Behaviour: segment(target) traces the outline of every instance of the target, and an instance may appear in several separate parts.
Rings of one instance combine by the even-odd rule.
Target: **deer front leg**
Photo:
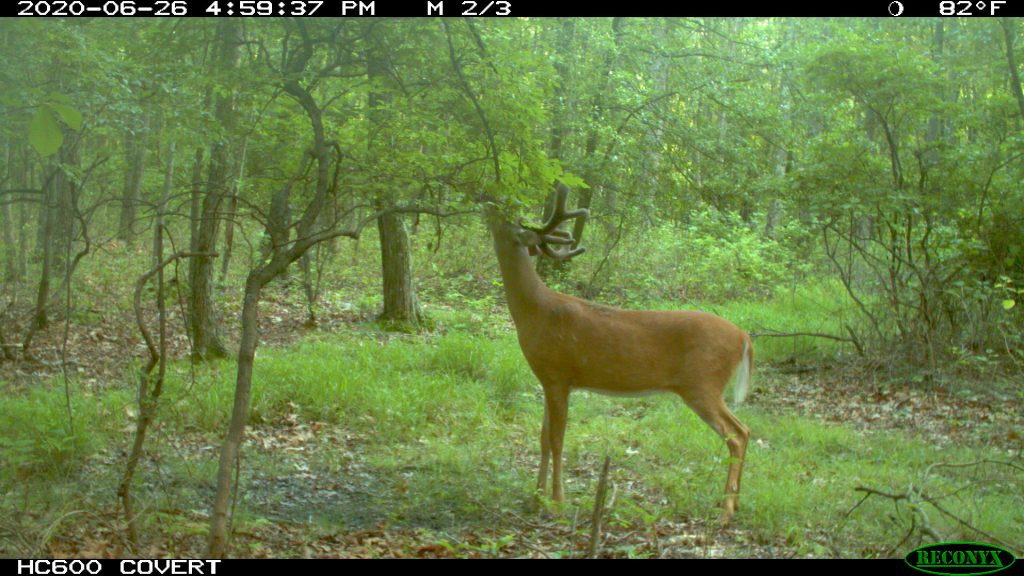
[[[541,458],[537,486],[537,491],[538,495],[542,496],[546,494],[546,489],[548,470],[548,465],[550,457],[550,424],[549,411],[547,401],[545,401],[544,414],[541,435]]]
[[[546,411],[548,418],[548,428],[550,440],[550,446],[552,461],[552,499],[559,502],[564,500],[561,476],[563,439],[567,421],[568,405],[568,388],[561,387],[557,388],[545,389]]]

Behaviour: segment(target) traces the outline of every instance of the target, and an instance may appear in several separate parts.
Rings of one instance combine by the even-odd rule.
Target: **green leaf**
[[[572,188],[589,188],[585,181],[579,176],[570,172],[563,172],[556,180]]]
[[[1012,309],[1015,305],[1015,301],[1011,299],[1005,299],[1007,300],[1003,300],[1002,305],[1004,309],[1004,310],[1008,310]]]
[[[31,145],[40,155],[45,157],[53,154],[59,149],[63,142],[63,135],[61,129],[52,112],[48,107],[40,106],[36,111],[29,128],[29,141]]]
[[[50,92],[47,97],[48,102],[67,105],[71,105],[71,99],[65,94],[58,92]]]
[[[65,104],[55,104],[51,103],[49,107],[58,114],[68,127],[76,131],[81,130],[83,119],[81,112],[69,105]]]

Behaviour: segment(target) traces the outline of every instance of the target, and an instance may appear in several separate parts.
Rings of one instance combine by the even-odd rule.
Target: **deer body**
[[[555,292],[543,284],[535,269],[530,252],[536,250],[557,258],[572,257],[583,250],[559,253],[545,243],[568,244],[566,233],[554,232],[561,220],[586,215],[582,212],[564,213],[566,189],[559,189],[558,205],[551,221],[539,230],[509,223],[491,207],[486,213],[503,279],[508,304],[525,358],[544,389],[545,413],[541,437],[541,460],[537,490],[545,493],[549,458],[552,462],[552,499],[562,501],[561,456],[570,392],[576,388],[614,395],[634,396],[665,392],[675,393],[727,442],[732,459],[727,480],[723,519],[727,521],[735,511],[743,460],[749,432],[725,406],[721,394],[735,373],[737,377],[736,394],[738,401],[745,395],[752,366],[752,348],[749,336],[730,322],[712,314],[695,311],[633,311],[607,307]]]

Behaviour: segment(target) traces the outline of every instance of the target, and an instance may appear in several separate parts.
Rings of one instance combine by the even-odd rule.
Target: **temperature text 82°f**
[[[939,14],[943,16],[996,16],[1002,6],[1006,5],[1006,0],[943,0],[939,2]]]
[[[460,3],[461,9],[460,16],[511,16],[511,2],[507,0],[464,0]],[[428,17],[433,15],[444,16],[444,0],[438,0],[434,1],[427,0],[426,4]]]

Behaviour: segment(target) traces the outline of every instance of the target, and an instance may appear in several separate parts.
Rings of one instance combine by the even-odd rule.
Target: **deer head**
[[[560,247],[573,245],[574,240],[570,232],[559,228],[563,223],[576,218],[586,218],[589,213],[586,209],[566,211],[566,203],[570,190],[565,184],[559,184],[556,191],[554,208],[548,220],[539,226],[530,226],[523,223],[512,224],[492,211],[489,218],[489,224],[497,241],[526,248],[531,256],[541,253],[557,261],[565,261],[586,252],[586,248],[565,249]]]
[[[585,247],[578,247],[574,249],[564,250],[553,246],[570,246],[575,242],[570,232],[560,229],[563,223],[576,218],[585,218],[589,216],[588,210],[582,209],[566,211],[566,203],[570,189],[565,185],[560,183],[556,189],[555,206],[548,220],[539,227],[533,227],[520,223],[516,235],[516,239],[519,244],[527,247],[532,255],[539,252],[557,261],[564,261],[586,252]]]

